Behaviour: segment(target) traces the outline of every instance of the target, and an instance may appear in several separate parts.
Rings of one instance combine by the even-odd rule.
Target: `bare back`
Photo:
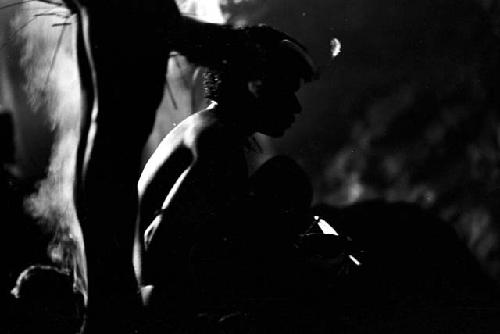
[[[186,283],[183,271],[189,271],[189,254],[201,230],[205,231],[208,225],[212,231],[222,227],[217,226],[229,212],[234,209],[246,194],[248,176],[244,151],[244,142],[219,120],[212,110],[204,110],[186,119],[167,135],[146,165],[139,182],[141,226],[143,230],[147,228],[146,235],[147,246],[144,263],[145,283],[157,285],[167,284],[179,290]],[[185,283],[172,281],[172,277],[179,273]],[[159,209],[162,213],[154,219]]]

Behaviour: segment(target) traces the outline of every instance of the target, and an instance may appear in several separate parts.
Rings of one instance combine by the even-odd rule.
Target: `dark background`
[[[272,143],[276,151],[289,153],[298,160],[313,179],[317,202],[338,205],[376,198],[416,203],[433,210],[455,229],[493,277],[500,278],[498,238],[499,222],[498,218],[500,145],[499,100],[499,1],[413,1],[409,0],[353,1],[275,1],[250,1],[227,7],[232,14],[233,22],[267,23],[278,27],[296,37],[306,45],[322,69],[320,80],[304,87],[300,94],[304,109],[297,123],[283,139]],[[342,44],[342,53],[333,60],[329,50],[331,38],[338,38]]]
[[[435,327],[447,331],[449,323],[462,324],[463,333],[491,333],[499,318],[498,304],[492,301],[500,283],[500,170],[499,70],[500,62],[500,0],[248,0],[226,2],[224,9],[231,23],[267,23],[283,30],[303,42],[321,67],[321,78],[302,89],[300,95],[304,110],[295,125],[283,139],[263,142],[263,147],[274,153],[285,153],[294,157],[310,176],[315,190],[315,204],[323,204],[321,213],[339,227],[354,235],[374,250],[376,266],[369,268],[370,285],[364,280],[352,282],[360,295],[370,295],[363,301],[379,299],[392,292],[395,300],[405,294],[421,295],[436,302],[420,309],[410,322],[420,324],[424,333]],[[56,128],[48,115],[51,103],[33,106],[25,89],[31,77],[23,69],[26,44],[16,40],[0,52],[0,103],[13,111],[16,121],[19,169],[26,179],[39,179],[45,176]],[[345,320],[349,332],[363,331],[364,323],[377,329],[377,321],[390,322],[407,312],[392,313],[386,308],[384,317],[373,313],[373,305],[362,310],[357,303],[356,321]],[[15,29],[13,25],[14,9],[0,12],[2,44]],[[435,306],[440,303],[436,290],[453,296],[453,312],[444,312]],[[329,42],[336,37],[342,42],[342,52],[333,60]],[[420,319],[438,319],[427,327]],[[428,282],[411,290],[419,282]],[[390,285],[399,282],[400,289]]]

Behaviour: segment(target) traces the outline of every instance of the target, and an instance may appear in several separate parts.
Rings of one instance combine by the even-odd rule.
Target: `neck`
[[[212,109],[218,116],[221,121],[226,125],[230,127],[237,133],[245,137],[249,137],[253,135],[256,131],[255,130],[254,120],[252,118],[253,110],[245,106],[246,102],[242,100],[241,102],[227,101],[223,101],[220,103],[216,103]]]

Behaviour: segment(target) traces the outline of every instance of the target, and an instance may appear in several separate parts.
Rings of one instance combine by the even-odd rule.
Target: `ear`
[[[263,83],[262,80],[253,80],[249,81],[247,86],[248,90],[253,96],[257,98],[260,96],[262,88]]]

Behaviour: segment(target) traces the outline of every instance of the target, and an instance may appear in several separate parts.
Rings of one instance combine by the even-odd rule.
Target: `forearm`
[[[180,16],[175,24],[174,28],[168,36],[168,42],[171,49],[184,55],[192,62],[199,65],[217,69],[243,61],[243,59],[250,59],[255,58],[252,53],[256,51],[255,45],[250,42],[243,31],[227,24],[224,25],[211,23],[201,22],[189,17]]]

